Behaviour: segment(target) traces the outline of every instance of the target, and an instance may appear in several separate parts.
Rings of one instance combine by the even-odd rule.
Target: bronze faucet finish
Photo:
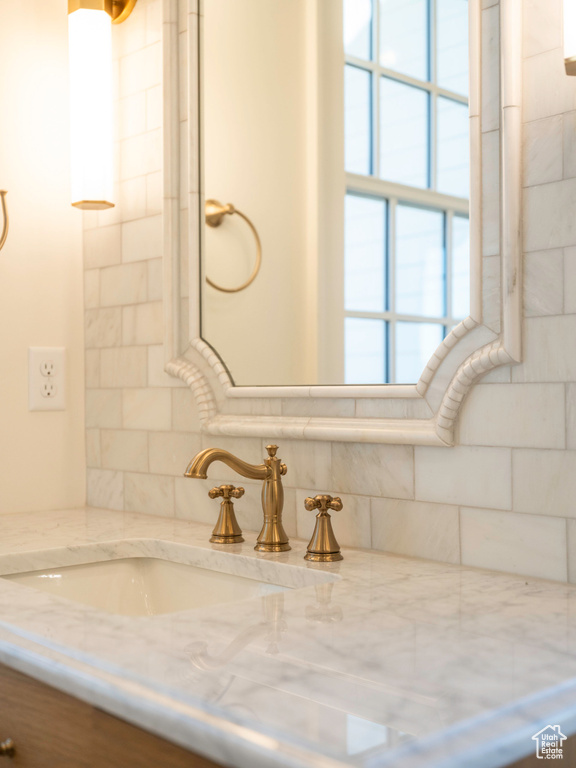
[[[222,486],[211,489],[208,494],[211,499],[222,498],[219,517],[209,542],[221,544],[229,544],[240,543],[244,541],[241,529],[235,516],[233,499],[240,499],[244,494],[244,488],[240,487],[236,488],[232,485],[222,485]]]
[[[320,510],[316,516],[316,522],[313,534],[308,546],[304,559],[314,562],[335,562],[343,559],[340,548],[332,529],[331,517],[327,510],[341,511],[343,507],[340,497],[333,497],[329,495],[318,495],[313,498],[309,497],[305,499],[304,505],[307,511]]]
[[[208,467],[213,463],[219,461],[225,464],[243,477],[250,479],[258,479],[263,481],[262,496],[262,505],[264,521],[254,550],[264,552],[278,552],[290,550],[289,539],[282,526],[282,513],[284,497],[282,477],[287,471],[286,465],[281,462],[276,456],[278,445],[267,445],[268,456],[262,464],[256,465],[249,464],[225,450],[216,448],[209,448],[200,452],[192,459],[185,473],[185,477],[206,479]]]

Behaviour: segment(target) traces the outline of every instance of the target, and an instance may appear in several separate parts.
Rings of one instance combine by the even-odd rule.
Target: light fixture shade
[[[576,75],[576,0],[564,0],[564,53],[566,73],[569,75]]]
[[[81,8],[70,13],[68,17],[69,23],[70,100],[71,108],[71,185],[72,205],[81,209],[96,210],[113,207],[113,120],[111,15],[103,10]]]

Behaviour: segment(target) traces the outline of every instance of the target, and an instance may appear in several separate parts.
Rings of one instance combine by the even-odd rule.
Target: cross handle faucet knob
[[[239,499],[244,495],[245,491],[243,487],[236,487],[232,485],[221,485],[223,486],[216,487],[210,490],[208,494],[211,499],[215,499],[221,497],[225,500],[229,500],[231,498]]]
[[[329,495],[318,495],[313,498],[308,496],[305,500],[305,507],[308,511],[312,511],[316,509],[320,509],[321,513],[330,509],[334,511],[341,511],[343,507],[342,500],[338,497],[333,497]]]
[[[323,494],[313,497],[306,497],[304,504],[305,508],[309,511],[319,510],[316,516],[316,522],[313,534],[307,548],[305,559],[314,562],[335,562],[343,559],[338,543],[333,532],[331,518],[328,509],[336,511],[342,510],[343,506],[341,498]]]
[[[211,499],[222,498],[219,517],[210,539],[211,543],[222,544],[234,544],[244,542],[242,531],[236,519],[235,514],[234,507],[232,499],[238,499],[242,497],[245,492],[243,487],[236,487],[232,485],[221,485],[210,490],[208,494]]]

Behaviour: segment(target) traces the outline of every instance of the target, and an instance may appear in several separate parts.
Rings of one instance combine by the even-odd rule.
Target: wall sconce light
[[[564,36],[564,53],[566,73],[569,75],[576,75],[576,0],[564,0],[563,8],[564,12],[563,16]]]
[[[111,24],[121,23],[129,16],[138,0],[68,0],[70,85],[71,121],[71,183],[72,205],[84,210],[100,210],[113,207],[113,138],[112,45]]]

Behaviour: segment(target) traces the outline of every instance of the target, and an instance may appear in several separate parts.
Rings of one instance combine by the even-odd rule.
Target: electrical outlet
[[[55,365],[53,360],[49,359],[46,359],[41,362],[40,369],[41,374],[45,377],[52,377],[55,375],[56,371]]]
[[[57,388],[51,380],[50,382],[46,382],[41,385],[40,390],[41,395],[45,398],[55,398],[57,394]]]
[[[66,370],[65,365],[65,348],[61,347],[53,348],[44,348],[30,347],[29,352],[29,411],[50,410],[64,410],[66,406],[65,389]]]

